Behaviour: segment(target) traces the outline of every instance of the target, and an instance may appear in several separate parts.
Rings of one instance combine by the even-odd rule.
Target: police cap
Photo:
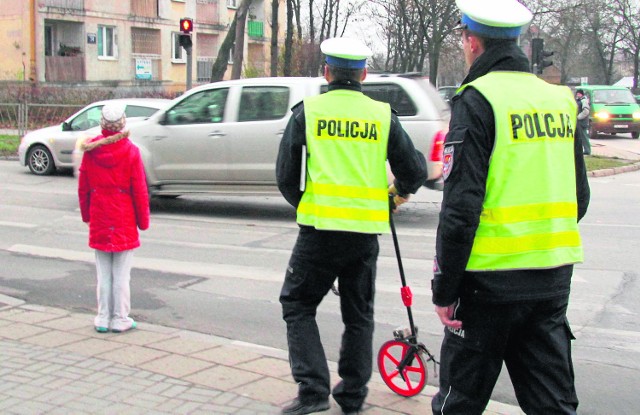
[[[456,0],[456,4],[461,11],[462,15],[460,23],[464,28],[481,36],[485,36],[489,38],[517,38],[519,35],[523,26],[529,23],[532,19],[533,15],[527,8],[516,0]]]
[[[361,69],[366,67],[366,59],[372,55],[372,51],[362,42],[356,39],[341,37],[337,38],[332,38],[324,40],[320,45],[322,53],[326,55],[326,63],[332,66],[350,69]]]

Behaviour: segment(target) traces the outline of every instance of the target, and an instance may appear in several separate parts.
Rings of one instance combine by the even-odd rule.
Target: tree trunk
[[[283,72],[284,76],[291,76],[292,46],[293,48],[293,15],[294,9],[293,0],[287,0],[287,26],[285,42],[284,65]]]
[[[211,82],[216,82],[222,80],[226,71],[228,65],[228,61],[229,53],[234,44],[235,36],[236,18],[234,17],[230,26],[229,30],[222,43],[218,52],[217,57],[212,68],[211,77]]]
[[[277,68],[278,64],[278,18],[279,0],[272,0],[272,18],[271,31],[272,29],[271,38],[271,45],[270,58],[271,62],[270,67],[270,76],[274,77],[278,76]]]
[[[242,72],[244,53],[244,45],[246,21],[249,7],[250,7],[253,0],[242,0],[242,1],[236,12],[235,21],[236,19],[235,36],[235,46],[233,56],[233,65],[231,79],[240,79]]]

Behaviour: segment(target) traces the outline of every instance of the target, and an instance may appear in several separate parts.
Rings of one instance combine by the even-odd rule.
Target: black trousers
[[[338,368],[338,373],[342,380],[334,387],[332,393],[336,401],[345,410],[356,410],[362,406],[368,391],[367,387],[372,371],[372,343],[374,324],[374,306],[376,262],[379,251],[377,235],[346,232],[319,231],[309,227],[302,227],[291,257],[280,296],[287,333],[290,363],[293,377],[299,386],[298,396],[303,401],[327,399],[330,393],[330,376],[315,317],[317,308],[337,278],[339,283],[341,312],[344,325]]]
[[[566,316],[568,296],[558,298],[514,304],[490,304],[461,299],[455,317],[463,322],[463,328],[457,332],[446,328],[440,356],[440,389],[432,401],[433,414],[481,414],[487,405],[504,361],[508,370],[520,407],[525,413],[539,415],[566,414],[576,414],[578,401],[574,385],[574,374],[571,356],[571,341],[573,337]]]

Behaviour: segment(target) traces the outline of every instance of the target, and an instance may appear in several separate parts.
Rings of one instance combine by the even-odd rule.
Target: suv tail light
[[[444,143],[446,135],[444,131],[440,130],[435,135],[432,146],[431,151],[430,157],[430,161],[437,162],[443,162],[443,155]]]

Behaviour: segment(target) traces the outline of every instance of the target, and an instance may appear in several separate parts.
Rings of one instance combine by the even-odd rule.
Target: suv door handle
[[[227,135],[223,132],[219,130],[215,131],[213,131],[208,134],[209,137],[222,137]]]
[[[281,130],[279,130],[276,134],[277,136],[282,137],[284,133],[285,130],[283,129]]]

